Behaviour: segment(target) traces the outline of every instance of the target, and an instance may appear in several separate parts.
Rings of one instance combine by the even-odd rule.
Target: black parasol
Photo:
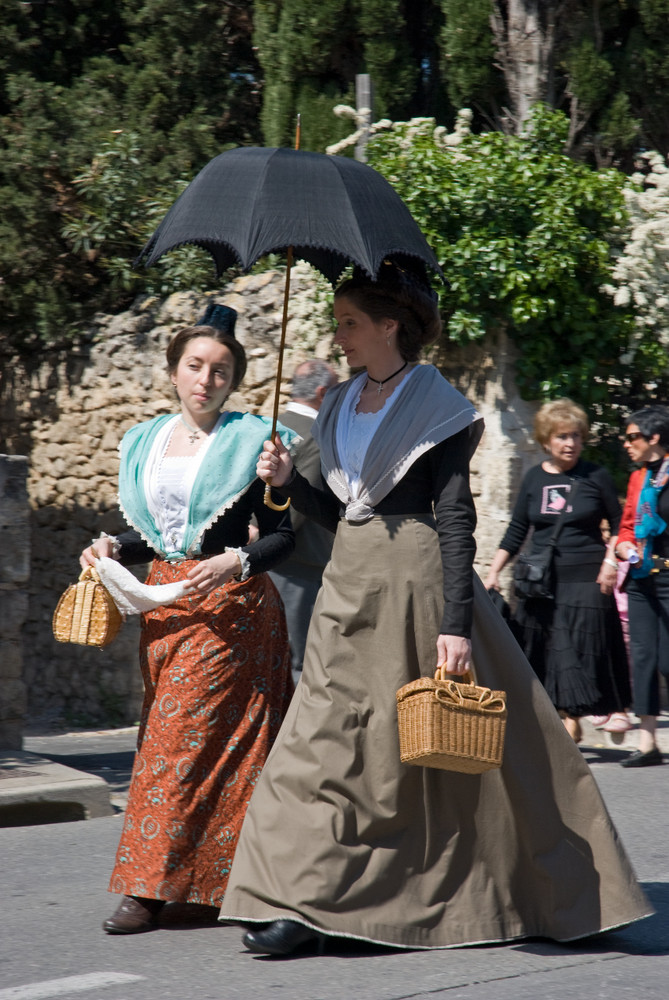
[[[243,147],[224,152],[209,162],[182,193],[140,253],[134,266],[154,264],[164,253],[183,245],[197,245],[212,254],[218,276],[235,264],[246,272],[264,254],[286,252],[287,267],[271,440],[276,432],[288,311],[291,266],[294,256],[313,265],[334,285],[347,265],[355,264],[374,281],[384,259],[390,259],[426,280],[426,268],[445,278],[436,258],[404,202],[384,177],[369,166],[351,159],[299,150],[299,115],[296,148]],[[276,509],[284,509],[272,502],[269,484],[265,493],[265,504]]]
[[[387,180],[373,168],[352,159],[287,148],[242,147],[219,154],[205,166],[176,201],[137,258],[136,264],[153,265],[165,252],[186,244],[201,246],[213,256],[218,276],[235,264],[246,272],[261,256],[293,248],[293,256],[312,264],[334,285],[348,264],[354,263],[374,279],[385,257],[408,265],[420,263],[443,277],[439,264],[409,210]]]

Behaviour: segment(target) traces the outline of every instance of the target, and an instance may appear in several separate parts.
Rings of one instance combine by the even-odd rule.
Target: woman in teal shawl
[[[115,538],[103,536],[81,555],[82,566],[111,555],[125,565],[151,562],[148,585],[185,584],[185,595],[173,603],[143,612],[140,653],[145,695],[125,822],[109,889],[123,896],[117,911],[102,926],[111,935],[152,930],[166,901],[220,906],[247,803],[290,700],[293,689],[285,621],[280,599],[266,571],[292,553],[294,540],[288,514],[275,512],[263,504],[263,484],[255,476],[255,465],[270,423],[262,417],[222,409],[228,396],[239,384],[247,367],[243,348],[233,336],[235,312],[223,306],[212,306],[199,325],[179,331],[167,348],[168,371],[180,404],[177,414],[162,415],[131,428],[122,439],[119,484],[120,505],[130,529]],[[260,536],[249,545],[249,525],[254,516]],[[289,447],[295,435],[281,428],[283,439]]]

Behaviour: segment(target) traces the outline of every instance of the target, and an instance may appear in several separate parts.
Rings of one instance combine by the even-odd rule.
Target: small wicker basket
[[[439,667],[434,678],[422,677],[402,687],[396,694],[401,762],[473,774],[500,767],[502,761],[507,713],[505,692],[477,686],[467,674],[456,682],[453,675],[447,675],[444,667]]]
[[[94,568],[90,566],[83,570],[77,583],[70,585],[61,597],[54,613],[52,622],[53,634],[58,641],[101,647],[108,645],[118,633],[123,622],[122,616]]]

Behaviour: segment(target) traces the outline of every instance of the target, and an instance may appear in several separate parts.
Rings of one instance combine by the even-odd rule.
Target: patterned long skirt
[[[204,597],[188,597],[142,616],[141,659],[145,695],[124,827],[109,888],[111,892],[174,901],[220,905],[248,802],[293,694],[289,647],[283,611],[276,589],[265,573],[242,583],[232,582]],[[155,559],[146,583],[163,585],[183,578],[194,564],[191,560],[176,565]]]

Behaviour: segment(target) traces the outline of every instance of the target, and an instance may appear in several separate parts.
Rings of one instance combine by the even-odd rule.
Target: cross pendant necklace
[[[367,375],[368,380],[375,383],[378,387],[376,391],[378,397],[381,394],[384,384],[392,379],[406,368],[409,363],[405,361],[403,365],[392,374],[385,379],[379,380],[374,378],[368,374]]]
[[[205,433],[206,436],[210,431],[206,432],[201,428],[194,427],[196,428],[191,427],[181,415],[180,419],[186,428],[189,433],[187,438],[192,446],[199,439],[200,433]]]

